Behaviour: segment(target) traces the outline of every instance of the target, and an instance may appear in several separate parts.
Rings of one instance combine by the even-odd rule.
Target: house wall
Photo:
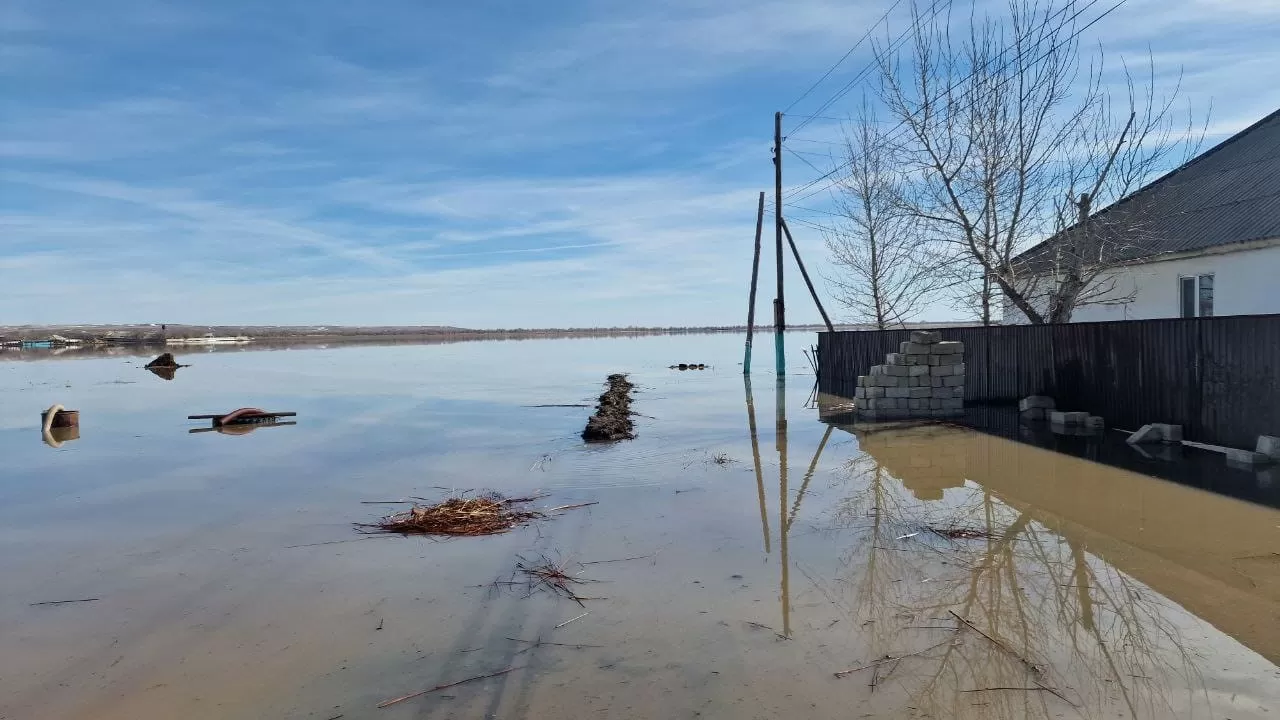
[[[1072,317],[1072,322],[1087,322],[1165,318],[1179,317],[1179,276],[1214,274],[1214,316],[1280,313],[1280,243],[1265,247],[1224,253],[1215,253],[1126,267],[1117,269],[1115,296],[1123,297],[1133,293],[1134,301],[1121,305],[1089,305],[1076,309]],[[1022,313],[1006,301],[1003,321],[1007,324],[1025,324],[1026,320]]]

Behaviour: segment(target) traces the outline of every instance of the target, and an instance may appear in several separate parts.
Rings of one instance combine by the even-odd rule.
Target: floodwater
[[[464,718],[1275,718],[1280,702],[1280,510],[959,426],[868,428],[820,422],[810,371],[799,351],[813,336],[796,334],[785,389],[762,372],[746,387],[739,366],[742,339],[723,335],[192,353],[171,381],[142,371],[143,357],[0,363],[0,719]],[[357,535],[353,528],[397,507],[372,503],[474,488],[520,495],[546,491],[543,507],[598,502],[501,536],[447,540]],[[621,370],[638,383],[636,441],[585,447],[577,437],[591,408],[530,406],[590,403],[608,374]],[[297,412],[296,425],[260,428],[242,436],[195,432],[187,414],[224,412],[242,405]],[[576,572],[583,603],[507,584],[518,561],[546,556]],[[38,413],[55,402],[81,411],[80,437],[42,440]],[[446,687],[379,710],[385,700],[510,669],[507,673]],[[708,371],[668,370],[679,362],[708,363]]]

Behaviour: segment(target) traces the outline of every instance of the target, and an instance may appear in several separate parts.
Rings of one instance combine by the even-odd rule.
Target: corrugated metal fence
[[[1053,396],[1061,409],[1086,411],[1103,416],[1111,427],[1134,428],[1153,422],[1181,424],[1188,439],[1251,449],[1259,434],[1280,435],[1280,314],[1188,319],[1166,319],[1095,323],[950,328],[941,330],[944,339],[964,341],[967,370],[966,404],[1010,404],[1028,395],[1043,394]],[[879,363],[910,335],[908,330],[819,333],[819,387],[822,392],[852,398],[857,376]]]

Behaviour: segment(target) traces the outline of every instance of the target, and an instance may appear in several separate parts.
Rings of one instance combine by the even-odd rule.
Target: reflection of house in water
[[[1275,663],[1280,660],[1280,556],[1275,555],[1280,539],[1280,511],[965,428],[931,425],[871,430],[844,424],[837,426],[857,436],[860,448],[921,500],[937,500],[948,490],[971,482],[1015,510],[1160,593]]]

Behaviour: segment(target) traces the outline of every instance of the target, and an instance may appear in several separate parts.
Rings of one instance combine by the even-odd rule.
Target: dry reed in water
[[[417,504],[406,510],[389,515],[372,524],[360,524],[359,528],[375,533],[421,534],[455,536],[471,536],[501,534],[513,528],[546,517],[542,512],[520,509],[516,506],[534,501],[542,496],[507,498],[497,493],[489,493],[472,498],[454,497],[435,504]]]
[[[584,607],[584,600],[601,599],[579,596],[572,587],[597,581],[582,578],[578,575],[570,575],[567,571],[572,564],[571,562],[555,563],[544,555],[536,561],[531,561],[521,558],[516,567],[516,572],[525,576],[526,582],[527,594],[531,595],[541,588],[545,589],[556,595],[566,597]]]

